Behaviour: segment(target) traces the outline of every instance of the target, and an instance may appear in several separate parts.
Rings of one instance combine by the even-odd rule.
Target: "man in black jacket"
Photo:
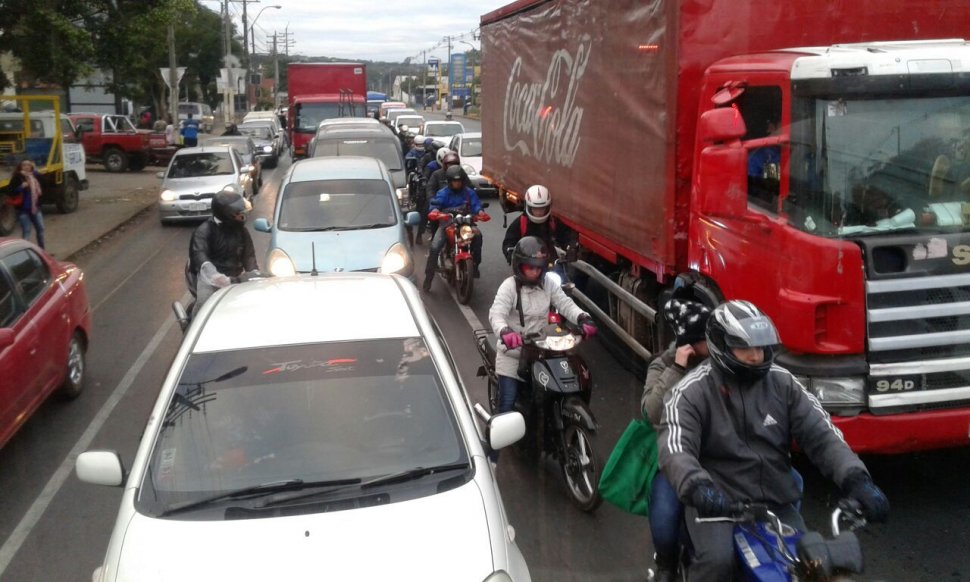
[[[889,510],[888,499],[874,484],[864,464],[851,450],[815,396],[804,389],[787,370],[773,364],[774,347],[780,343],[774,323],[756,307],[747,301],[729,301],[715,308],[708,319],[706,331],[709,359],[692,370],[673,388],[666,402],[658,438],[660,465],[686,507],[686,524],[695,552],[687,579],[730,582],[734,565],[732,523],[696,523],[694,518],[729,515],[732,505],[741,502],[764,503],[788,525],[804,531],[804,524],[795,505],[801,497],[791,470],[790,444],[794,439],[812,462],[861,506],[869,521],[885,521]]]
[[[186,269],[186,277],[190,290],[195,296],[199,273],[205,263],[211,263],[219,273],[228,278],[229,282],[238,282],[240,277],[245,273],[258,270],[253,242],[249,233],[245,227],[246,215],[249,209],[247,202],[238,191],[238,186],[231,184],[215,195],[212,201],[212,217],[199,226],[195,231],[190,242],[189,259]]]

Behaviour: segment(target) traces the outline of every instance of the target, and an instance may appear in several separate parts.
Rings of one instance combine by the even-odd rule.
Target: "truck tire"
[[[129,162],[127,154],[123,151],[117,148],[108,148],[103,155],[103,162],[107,171],[112,172],[124,172],[128,168]]]
[[[18,223],[17,218],[17,211],[13,206],[6,204],[5,200],[6,196],[0,195],[0,236],[10,236],[13,232]]]
[[[64,182],[61,193],[56,202],[57,211],[63,214],[73,213],[77,210],[79,203],[79,186],[77,180],[72,176],[65,176]]]

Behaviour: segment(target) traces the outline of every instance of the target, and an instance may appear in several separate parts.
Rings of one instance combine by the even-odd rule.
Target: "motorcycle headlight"
[[[469,241],[473,239],[475,235],[474,229],[468,225],[463,225],[460,230],[460,236],[463,241]]]
[[[410,255],[401,243],[395,243],[387,252],[382,261],[379,271],[380,273],[391,274],[395,273],[405,276],[410,275],[413,266]]]
[[[160,197],[162,201],[170,202],[178,199],[178,195],[174,191],[170,190],[165,190],[161,192]]]
[[[282,277],[295,275],[296,271],[294,263],[290,258],[283,250],[277,248],[272,250],[269,256],[268,263],[269,270],[272,275],[278,277]]]
[[[570,334],[571,335],[555,336],[549,336],[536,342],[536,344],[539,348],[552,351],[567,351],[575,347],[578,342],[578,338],[574,335]]]
[[[462,167],[466,173],[469,177],[473,177],[477,175],[476,171],[471,165],[467,164],[462,164]]]
[[[397,188],[396,191],[397,201],[401,201],[407,198],[408,192],[406,188]]]

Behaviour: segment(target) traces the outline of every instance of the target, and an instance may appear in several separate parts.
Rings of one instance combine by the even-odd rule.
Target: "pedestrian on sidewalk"
[[[22,229],[23,238],[29,240],[31,232],[31,223],[37,229],[37,245],[45,249],[44,232],[44,224],[39,201],[41,194],[40,175],[36,170],[34,162],[28,159],[23,159],[20,163],[10,181],[10,187],[14,195],[7,201],[17,208],[17,217]]]
[[[183,144],[187,147],[194,147],[197,145],[197,141],[199,129],[199,122],[193,118],[193,114],[188,112],[186,120],[182,122],[181,133],[183,140]]]

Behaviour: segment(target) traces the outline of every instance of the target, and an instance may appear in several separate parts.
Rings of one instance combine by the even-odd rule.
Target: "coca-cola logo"
[[[503,136],[506,151],[518,151],[523,155],[532,157],[539,161],[569,167],[573,165],[581,141],[580,130],[585,109],[576,106],[575,99],[589,60],[591,43],[588,35],[584,35],[574,55],[562,48],[552,55],[544,81],[534,81],[520,78],[522,67],[522,57],[516,59],[509,74],[504,107]]]

